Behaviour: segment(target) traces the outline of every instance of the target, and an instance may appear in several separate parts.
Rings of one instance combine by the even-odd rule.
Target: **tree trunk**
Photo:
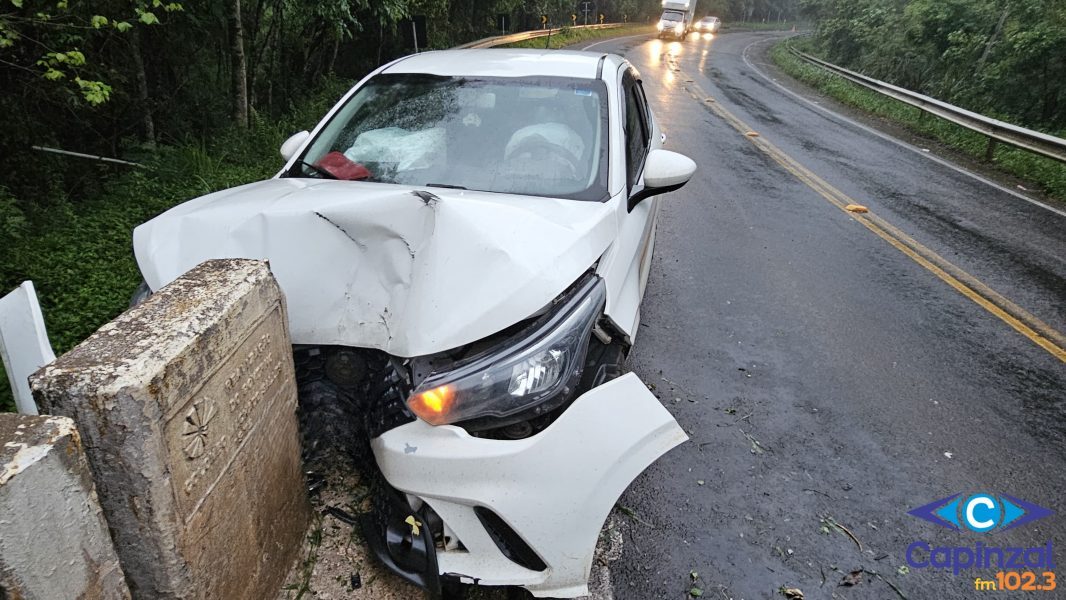
[[[993,48],[1001,34],[1010,11],[1010,7],[1008,3],[1004,8],[998,21],[993,33],[986,43],[985,47],[982,54],[977,63],[975,72],[979,73],[983,68],[990,55]]]
[[[247,69],[244,48],[243,31],[241,19],[241,7],[240,0],[231,0],[228,18],[231,41],[231,72],[233,103],[233,119],[239,127],[247,127],[249,123],[248,118],[249,114],[247,80]]]
[[[141,114],[143,141],[149,146],[154,147],[156,139],[155,127],[150,102],[146,73],[143,60],[142,47],[142,39],[138,28],[133,28],[132,51],[138,100],[138,108]]]

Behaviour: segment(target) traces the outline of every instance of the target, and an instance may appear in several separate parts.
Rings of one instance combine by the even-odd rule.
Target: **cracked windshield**
[[[327,125],[297,167],[297,176],[307,176],[601,201],[606,195],[606,97],[603,82],[550,77],[516,80],[500,78],[473,79],[422,75],[379,75],[353,96]]]

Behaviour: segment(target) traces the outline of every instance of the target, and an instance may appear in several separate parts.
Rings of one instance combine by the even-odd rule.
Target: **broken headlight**
[[[527,331],[480,355],[458,363],[448,370],[432,373],[418,385],[407,400],[408,407],[420,418],[434,426],[486,419],[500,426],[543,414],[560,406],[572,397],[579,381],[592,330],[604,306],[606,295],[604,283],[597,277],[591,276],[574,288]]]

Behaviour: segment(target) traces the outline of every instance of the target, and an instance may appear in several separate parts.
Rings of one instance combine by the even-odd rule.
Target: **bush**
[[[839,101],[901,124],[917,134],[936,140],[978,159],[984,159],[988,141],[986,136],[925,113],[916,108],[855,84],[798,58],[788,51],[787,44],[791,43],[799,50],[812,53],[811,40],[805,39],[779,43],[771,49],[770,55],[775,64],[788,74],[818,89]],[[1066,200],[1066,165],[1029,152],[998,144],[993,155],[993,162],[1002,171],[1038,185],[1050,196],[1060,200]],[[1003,119],[1002,115],[988,115]]]
[[[147,169],[103,166],[105,179],[98,194],[74,203],[59,197],[28,217],[16,208],[13,201],[0,187],[0,231],[8,242],[0,263],[0,294],[6,293],[27,279],[34,280],[52,345],[57,353],[65,352],[127,308],[130,297],[142,279],[132,253],[132,228],[193,197],[273,176],[282,163],[277,148],[291,133],[312,127],[347,88],[347,83],[332,80],[278,121],[256,119],[248,130],[230,130],[210,141],[197,140],[176,146],[162,146],[146,161]],[[14,411],[13,398],[0,368],[0,411]]]

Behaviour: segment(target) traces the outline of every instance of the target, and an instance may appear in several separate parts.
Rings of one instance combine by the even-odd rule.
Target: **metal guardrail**
[[[460,49],[470,49],[487,48],[555,35],[559,34],[565,30],[598,29],[605,29],[618,28],[624,25],[620,23],[602,24],[567,27],[549,29],[535,30],[500,36],[485,38],[454,47]]]
[[[1066,163],[1066,139],[1021,127],[982,115],[912,91],[875,79],[830,63],[793,48],[789,43],[785,45],[793,55],[862,86],[981,134],[988,136],[989,142],[985,157],[991,159],[996,143],[1000,142]]]

